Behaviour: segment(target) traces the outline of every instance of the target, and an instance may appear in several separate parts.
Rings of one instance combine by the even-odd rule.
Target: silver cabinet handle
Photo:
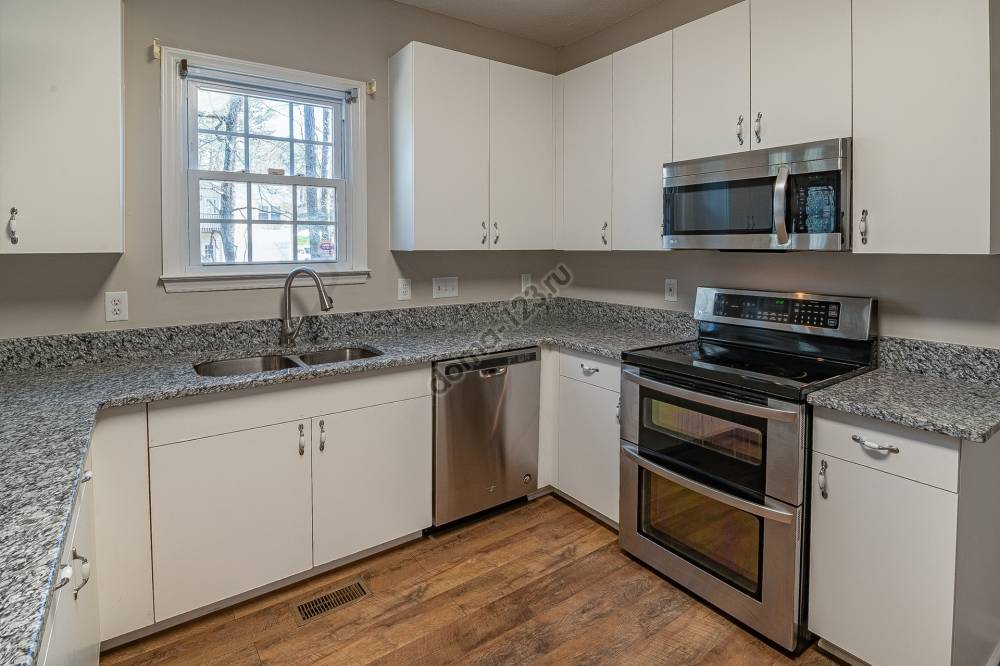
[[[789,174],[789,170],[787,166],[779,166],[773,196],[773,219],[774,229],[778,244],[783,246],[788,244],[789,237],[786,220],[786,215],[787,189]]]
[[[83,474],[80,481],[81,484],[91,481],[93,477],[92,470],[86,470]]]
[[[319,449],[322,453],[325,449],[327,437],[325,427],[325,421],[320,419],[319,426],[320,432],[319,445]]]
[[[742,146],[744,145],[743,132],[743,128],[744,118],[742,114],[738,118],[736,133],[739,145]]]
[[[60,567],[58,578],[52,589],[57,590],[63,587],[69,583],[73,576],[73,569],[71,565],[67,564]]]
[[[486,245],[488,238],[488,234],[487,225],[486,221],[482,221],[481,225],[483,236],[482,234],[481,243],[482,245]]]
[[[74,547],[72,551],[72,557],[74,561],[79,560],[81,563],[81,573],[82,579],[80,585],[73,590],[74,595],[74,599],[77,599],[81,589],[86,586],[90,579],[91,573],[91,566],[88,559],[78,554],[77,549]]]
[[[898,454],[900,451],[898,447],[890,445],[882,445],[869,442],[859,435],[855,434],[851,439],[867,450],[880,453],[894,454]]]
[[[862,244],[867,244],[868,240],[868,220],[869,212],[867,209],[863,209],[861,215],[859,230]]]
[[[616,419],[619,425],[621,422],[621,398],[620,395],[617,404],[616,415]]]
[[[827,482],[827,469],[828,465],[827,461],[823,460],[820,463],[820,470],[818,476],[818,484],[821,492],[821,496],[825,499],[828,497]]]
[[[581,363],[580,366],[582,371],[585,375],[589,376],[595,373],[599,372],[600,368],[586,365],[585,363]]]
[[[609,228],[608,222],[604,221],[602,228],[602,232],[601,236],[603,244],[606,245],[608,244],[607,234],[608,226]]]
[[[500,239],[500,235],[498,223],[499,222],[495,221],[493,223],[494,232],[494,236],[493,243],[498,244]]]
[[[760,144],[762,140],[761,138],[762,124],[762,112],[759,112],[756,117],[754,127],[755,140],[757,144]]]
[[[11,244],[17,244],[19,240],[17,235],[16,220],[19,210],[15,207],[11,207],[9,211],[8,230],[8,234]]]
[[[299,434],[298,443],[298,447],[299,455],[303,456],[305,452],[305,440],[304,427],[303,423],[298,425]]]

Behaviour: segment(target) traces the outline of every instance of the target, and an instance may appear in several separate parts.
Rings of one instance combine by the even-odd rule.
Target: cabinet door
[[[29,2],[0,0],[0,225],[4,226],[0,240],[0,253],[82,253],[121,252],[123,248],[122,196],[122,27],[121,0],[37,0]],[[12,242],[8,220],[11,208],[16,208],[17,243]]]
[[[557,229],[556,249],[577,250],[611,249],[612,103],[612,64],[611,55],[566,73],[563,79],[563,206],[561,223]]]
[[[490,63],[486,59],[415,42],[413,68],[414,198],[415,249],[444,250],[485,249],[483,228],[489,221]]]
[[[562,376],[559,388],[558,486],[561,491],[614,522],[618,522],[619,496],[619,453],[620,443],[618,418],[619,394],[614,392]]]
[[[553,127],[553,79],[552,75],[491,61],[490,103],[490,244],[493,249],[528,250],[551,249],[553,245],[555,161]]]
[[[672,161],[672,33],[667,32],[613,54],[613,209],[612,218],[614,227],[613,246],[615,250],[662,250],[663,234],[663,196],[662,165]]]
[[[750,123],[751,149],[768,148],[812,141],[851,136],[851,0],[750,0],[751,28],[751,114]]]
[[[312,562],[310,429],[308,420],[292,422],[150,448],[150,490],[155,620],[160,621],[307,570]]]
[[[898,665],[951,663],[958,495],[822,454],[813,456],[810,564],[809,630],[870,664]],[[827,497],[821,496],[820,480],[826,477]]]
[[[430,396],[417,398],[313,418],[313,564],[318,566],[419,531],[432,525],[432,405]]]
[[[745,151],[751,148],[752,122],[749,116],[750,90],[750,19],[749,2],[745,1],[677,28],[673,31],[673,160],[678,161]]]
[[[66,584],[54,592],[41,643],[38,664],[56,666],[91,666],[98,663],[100,640],[100,629],[96,554],[94,528],[92,482],[84,482],[79,486],[76,507],[59,567],[67,565],[72,568],[72,576]]]
[[[935,0],[915,0],[905,3],[905,11],[896,0],[867,0],[853,3],[854,140],[853,145],[853,251],[871,253],[985,253],[990,251],[990,94],[989,3],[979,0],[955,0],[944,4]],[[860,220],[866,210],[867,244],[862,243]]]

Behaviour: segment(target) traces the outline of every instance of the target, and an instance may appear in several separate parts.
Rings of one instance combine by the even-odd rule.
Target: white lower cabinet
[[[958,495],[947,491],[819,453],[813,460],[813,486],[809,624],[810,631],[871,664],[920,664],[937,665],[951,663]],[[818,484],[825,476],[828,496],[823,497]]]
[[[53,591],[42,639],[37,664],[57,666],[97,665],[101,637],[97,583],[97,571],[94,526],[92,481],[80,483],[75,508],[57,573],[57,588]]]
[[[432,405],[430,395],[417,398],[312,418],[313,565],[318,566],[368,549],[421,530],[432,525]]]
[[[150,448],[149,460],[155,619],[159,621],[217,602],[306,570],[312,567],[310,438],[309,419]]]
[[[618,415],[619,393],[593,384],[562,376],[559,383],[558,438],[558,487],[561,492],[613,522],[618,523],[619,493],[619,453],[620,443]]]

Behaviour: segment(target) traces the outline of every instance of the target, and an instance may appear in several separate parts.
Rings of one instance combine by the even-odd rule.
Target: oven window
[[[664,215],[665,229],[668,235],[729,234],[751,234],[772,233],[774,221],[773,205],[774,177],[762,178],[664,188]]]
[[[707,414],[686,409],[676,404],[651,399],[650,403],[648,427],[696,446],[702,447],[736,460],[759,467],[763,461],[763,434],[759,429]]]
[[[640,516],[639,533],[755,598],[760,599],[763,537],[763,519],[704,496],[640,468]]]

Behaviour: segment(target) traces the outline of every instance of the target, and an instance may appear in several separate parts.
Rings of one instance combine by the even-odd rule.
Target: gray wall
[[[389,253],[388,58],[412,39],[544,71],[556,70],[556,49],[386,0],[298,0],[277,3],[265,0],[126,0],[124,13],[125,197],[125,253],[121,256],[0,256],[0,338],[20,336],[276,316],[280,291],[276,289],[166,295],[157,282],[161,272],[159,63],[150,59],[150,44],[154,37],[171,46],[356,79],[377,79],[381,90],[368,104],[368,255],[373,277],[367,284],[335,287],[333,293],[339,311],[430,303],[430,277],[459,275],[461,301],[496,300],[519,293],[521,272],[539,274],[552,263],[552,253],[477,253],[396,255]],[[112,325],[104,322],[103,291],[129,291],[130,321]],[[397,276],[413,277],[413,300],[405,304],[395,300]],[[298,289],[301,305],[315,310],[315,295]]]

